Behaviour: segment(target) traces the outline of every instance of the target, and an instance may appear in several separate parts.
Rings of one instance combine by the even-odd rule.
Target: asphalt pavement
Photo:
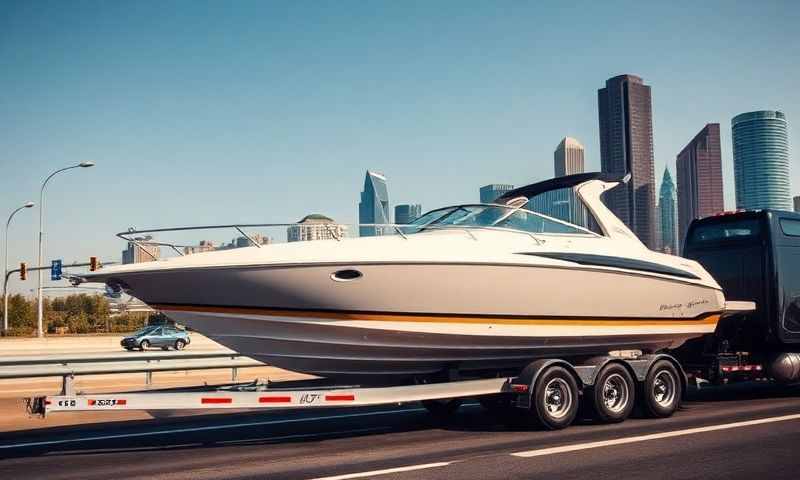
[[[237,413],[150,420],[112,422],[0,434],[0,478],[106,479],[140,478],[247,479],[379,478],[383,479],[528,478],[617,478],[798,478],[800,462],[796,446],[800,444],[800,389],[747,385],[694,393],[674,417],[660,420],[632,418],[621,424],[599,425],[585,419],[565,430],[554,432],[541,431],[522,425],[517,417],[498,418],[470,403],[447,422],[436,421],[417,404],[381,408]]]

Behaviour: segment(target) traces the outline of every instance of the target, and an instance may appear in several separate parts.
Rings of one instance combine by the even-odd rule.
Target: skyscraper
[[[375,172],[367,171],[359,205],[359,224],[391,224],[389,208],[388,190],[386,178],[384,175]],[[367,226],[358,228],[360,236],[369,236],[382,235],[384,232],[384,228]]]
[[[641,78],[633,75],[621,75],[607,80],[605,88],[598,89],[598,102],[601,160],[601,171],[620,175],[631,174],[631,179],[627,185],[622,185],[606,193],[605,198],[608,206],[639,238],[646,246],[651,247],[655,244],[654,226],[655,191],[652,124],[651,87],[644,85]]]
[[[490,184],[484,186],[480,188],[480,203],[492,203],[499,197],[509,191],[514,189],[514,185],[504,184]]]
[[[668,169],[665,168],[659,194],[659,212],[660,228],[657,228],[661,235],[660,247],[665,253],[678,254],[679,240],[677,234],[676,201],[676,189]]]
[[[571,137],[564,137],[557,147],[554,153],[554,176],[559,177],[584,172],[584,147],[575,139]]]
[[[317,214],[310,214],[301,219],[298,223],[287,228],[287,242],[308,241],[330,239],[340,239],[347,234],[347,226],[338,224],[333,220],[325,215]]]
[[[789,156],[787,124],[784,112],[771,111],[757,111],[739,114],[732,119],[732,134],[737,208],[748,209],[758,209],[769,208],[789,210],[791,206],[789,176]]]
[[[554,153],[554,173],[555,177],[559,177],[573,174],[584,173],[584,147],[576,139],[569,137],[565,137],[559,144]],[[574,224],[583,226],[587,226],[587,213],[584,205],[577,198],[574,192],[565,190],[561,191],[557,191],[553,192],[561,196],[555,202],[566,201],[567,209],[566,218],[557,217]]]
[[[420,204],[403,204],[395,206],[395,224],[408,224],[417,218],[421,216],[421,212],[422,208]]]
[[[551,217],[582,226],[586,226],[586,211],[584,206],[577,198],[571,189],[559,189],[546,192],[532,198],[527,206],[530,210],[547,215]],[[565,136],[554,151],[554,176],[559,177],[584,172],[584,148],[576,139]]]
[[[684,240],[688,227],[692,220],[709,216],[724,210],[722,171],[721,165],[720,126],[716,122],[706,125],[686,146],[677,156],[676,162],[678,207],[678,245]]]
[[[160,246],[152,244],[152,236],[146,235],[147,236],[134,238],[138,243],[129,242],[126,249],[122,251],[122,263],[125,264],[138,263],[154,261],[158,260],[160,257]]]

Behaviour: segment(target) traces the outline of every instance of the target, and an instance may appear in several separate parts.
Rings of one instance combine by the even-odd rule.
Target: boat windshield
[[[429,212],[403,228],[404,233],[414,233],[429,229],[454,227],[495,228],[501,228],[517,230],[532,233],[571,234],[594,235],[593,233],[583,228],[523,209],[509,206],[477,204],[478,205],[463,205],[443,208]]]

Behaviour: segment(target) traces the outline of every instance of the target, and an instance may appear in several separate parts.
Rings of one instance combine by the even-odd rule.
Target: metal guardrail
[[[152,372],[222,369],[231,369],[233,382],[238,380],[238,368],[258,367],[266,364],[234,352],[194,353],[170,353],[155,352],[135,354],[102,354],[64,357],[44,356],[19,356],[0,358],[0,379],[11,379],[53,377],[62,377],[62,394],[70,394],[73,390],[74,376],[81,375],[119,374],[134,373],[146,373],[146,385],[152,385]]]
[[[116,353],[105,353],[74,355],[32,355],[0,356],[0,372],[5,367],[14,366],[37,365],[58,365],[65,366],[73,364],[123,362],[166,360],[213,359],[243,357],[238,353],[232,351],[210,352],[193,352],[189,351],[175,352],[162,352],[158,351],[144,352],[122,352]]]

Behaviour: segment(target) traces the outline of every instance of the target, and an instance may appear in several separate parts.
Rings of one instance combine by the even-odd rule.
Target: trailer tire
[[[652,365],[642,386],[642,403],[645,414],[653,418],[663,418],[671,416],[680,406],[682,394],[682,384],[679,371],[669,360],[659,360]]]
[[[593,387],[589,389],[585,398],[591,399],[593,417],[598,421],[604,423],[618,423],[624,421],[631,413],[634,407],[635,393],[635,383],[628,369],[618,363],[609,363],[599,372],[595,380]]]
[[[421,401],[422,406],[427,409],[429,413],[438,419],[445,419],[453,415],[459,408],[464,400],[457,398],[453,398],[451,399],[443,399],[425,400]]]
[[[540,375],[535,384],[531,401],[531,413],[535,415],[535,420],[543,427],[550,430],[558,430],[568,427],[574,420],[577,414],[579,405],[578,398],[579,393],[577,383],[571,372],[560,366],[551,366]]]

